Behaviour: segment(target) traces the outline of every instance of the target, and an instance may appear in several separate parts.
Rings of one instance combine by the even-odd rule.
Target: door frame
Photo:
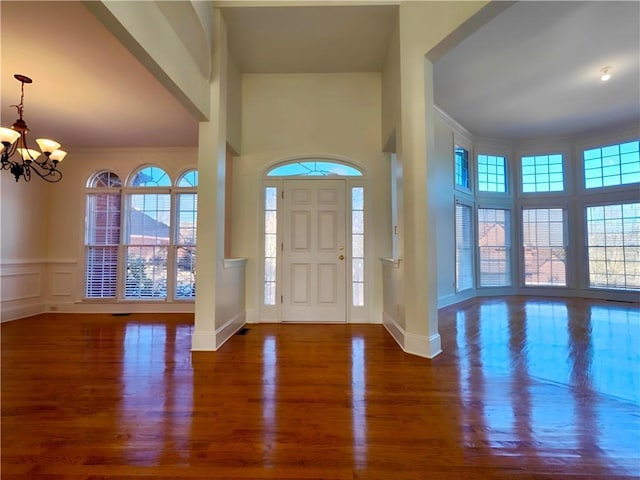
[[[282,194],[284,186],[284,180],[291,180],[312,179],[320,182],[324,179],[344,179],[346,192],[345,207],[346,228],[345,232],[346,240],[345,250],[349,263],[346,267],[346,323],[370,323],[369,307],[371,292],[373,266],[372,261],[372,256],[374,249],[369,240],[373,231],[369,213],[371,204],[365,167],[355,162],[337,156],[315,156],[293,157],[271,163],[264,168],[261,181],[258,206],[259,210],[259,233],[257,258],[258,262],[257,271],[256,293],[258,317],[258,323],[282,323],[281,295],[283,295],[282,268],[282,254],[278,251],[276,263],[276,301],[274,305],[265,305],[265,206],[266,202],[265,193],[268,187],[277,188],[277,232],[278,246],[282,243],[283,230],[281,217],[283,205]],[[351,274],[352,244],[352,191],[353,187],[362,187],[364,191],[364,220],[365,236],[364,279],[364,306],[353,306],[353,292]],[[302,162],[311,160],[324,161],[347,165],[354,168],[361,172],[363,176],[329,176],[325,177],[299,176],[268,177],[267,173],[276,167],[290,163]]]

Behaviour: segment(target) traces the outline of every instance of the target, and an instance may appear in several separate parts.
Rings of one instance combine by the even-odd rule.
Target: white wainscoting
[[[46,272],[46,260],[10,260],[0,263],[0,302],[1,316],[0,321],[4,322],[42,313],[47,310],[43,292],[47,290],[45,284]]]

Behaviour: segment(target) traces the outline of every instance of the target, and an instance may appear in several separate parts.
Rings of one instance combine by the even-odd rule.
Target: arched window
[[[121,216],[121,180],[115,173],[108,171],[101,171],[92,176],[88,182],[85,222],[85,298],[115,298],[117,294],[118,250],[120,242]]]
[[[362,172],[351,166],[345,164],[323,160],[306,160],[296,162],[288,163],[277,166],[270,170],[267,174],[268,177],[303,176],[362,176]]]
[[[140,169],[131,177],[129,186],[137,188],[125,192],[125,218],[123,239],[126,270],[124,298],[147,298],[164,299],[167,295],[167,272],[169,252],[171,241],[171,180],[164,170],[158,167],[148,166]]]
[[[171,187],[171,180],[165,171],[158,167],[152,166],[141,168],[131,179],[130,186],[137,187]]]
[[[99,171],[90,177],[87,183],[87,195],[85,235],[85,298],[125,298],[131,300],[165,299],[169,296],[175,300],[193,300],[195,296],[195,245],[196,233],[198,172],[194,169],[186,170],[178,178],[173,189],[171,177],[160,167],[147,165],[135,170],[124,187],[119,175],[107,170]]]

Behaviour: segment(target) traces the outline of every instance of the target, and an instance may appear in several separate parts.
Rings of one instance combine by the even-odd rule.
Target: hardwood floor
[[[1,324],[1,479],[129,479],[134,478],[205,479],[598,479],[638,478],[640,474],[640,311],[637,304],[514,297],[475,300],[439,312],[444,353],[432,360],[406,355],[380,325],[248,325],[248,333],[235,336],[216,353],[190,353],[192,317],[185,315],[134,315],[126,317],[52,314]]]

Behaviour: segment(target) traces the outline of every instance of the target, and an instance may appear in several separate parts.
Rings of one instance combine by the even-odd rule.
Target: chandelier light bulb
[[[611,77],[610,71],[611,67],[605,67],[600,70],[601,75],[600,79],[604,82],[608,81]]]
[[[67,152],[62,150],[56,150],[50,154],[49,159],[54,162],[61,162],[67,154]]]
[[[40,156],[40,152],[34,149],[20,148],[17,149],[22,158],[25,162],[29,162],[34,161]]]
[[[50,154],[61,147],[59,143],[49,139],[39,138],[41,139],[36,139],[36,143],[37,143],[41,150],[45,155]]]
[[[0,141],[4,146],[8,146],[13,144],[20,136],[20,132],[14,130],[10,128],[1,127],[0,130]]]

